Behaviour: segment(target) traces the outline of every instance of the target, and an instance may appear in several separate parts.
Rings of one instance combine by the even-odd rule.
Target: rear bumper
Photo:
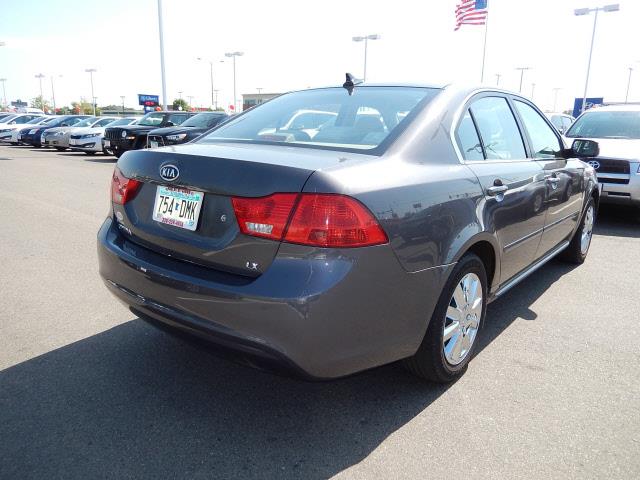
[[[402,269],[389,245],[368,248],[336,251],[320,250],[311,251],[305,247],[283,244],[271,266],[258,278],[250,279],[175,260],[139,246],[125,239],[112,219],[108,218],[98,233],[98,252],[101,276],[111,292],[140,316],[171,329],[199,338],[256,363],[276,364],[306,377],[321,379],[335,378],[401,359],[415,353],[423,337],[443,284],[452,267],[438,267],[411,274]]]

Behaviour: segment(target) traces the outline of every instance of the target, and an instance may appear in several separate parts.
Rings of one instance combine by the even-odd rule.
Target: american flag
[[[487,0],[461,0],[459,4],[456,7],[456,24],[455,28],[456,32],[462,25],[485,25],[488,11],[487,6]]]

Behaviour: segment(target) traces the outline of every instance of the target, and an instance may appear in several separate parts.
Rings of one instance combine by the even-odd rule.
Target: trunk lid
[[[360,157],[364,156],[332,151],[276,146],[235,144],[215,145],[193,144],[149,150],[129,151],[118,160],[118,167],[125,176],[143,182],[134,197],[124,205],[114,204],[114,211],[120,230],[134,242],[163,254],[220,270],[256,277],[266,270],[277,253],[280,242],[244,235],[240,232],[230,197],[261,197],[280,192],[300,192],[311,174],[320,168],[334,166],[344,161],[346,157]],[[158,189],[164,186],[176,187],[204,193],[196,227],[194,231],[158,222],[152,218]],[[161,178],[161,167],[171,165],[178,169],[179,175],[172,182]]]

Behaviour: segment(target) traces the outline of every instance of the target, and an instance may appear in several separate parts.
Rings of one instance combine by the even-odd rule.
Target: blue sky
[[[221,106],[232,103],[232,63],[220,63],[225,52],[239,50],[246,52],[237,62],[238,93],[280,91],[340,83],[345,71],[362,74],[363,44],[350,41],[352,36],[378,32],[382,38],[369,44],[368,81],[417,81],[422,83],[479,82],[483,27],[464,26],[458,33],[453,31],[456,0],[375,2],[370,0],[307,2],[288,0],[256,1],[164,0],[165,34],[168,98],[194,96],[194,104],[210,105],[209,65],[195,60],[199,56],[215,60],[214,81]],[[125,95],[127,104],[134,105],[137,93],[160,93],[160,76],[156,0],[0,0],[0,40],[7,44],[0,48],[0,77],[5,77],[8,100],[30,99],[40,93],[36,73],[48,75],[43,87],[45,97],[51,98],[50,76],[54,76],[57,104],[91,97],[87,68],[96,68],[95,91],[99,104],[120,103],[120,95]],[[529,95],[535,82],[534,98],[545,110],[552,107],[554,87],[561,88],[559,106],[569,109],[572,97],[582,95],[593,17],[574,17],[573,8],[606,4],[589,0],[489,0],[490,16],[486,82],[495,83],[495,73],[501,73],[501,87],[518,90],[519,74],[514,67],[528,66],[523,91]],[[631,89],[631,100],[640,101],[640,36],[636,21],[640,19],[640,0],[620,0],[621,12],[600,14],[589,95],[614,100],[624,99],[629,65],[638,68]]]

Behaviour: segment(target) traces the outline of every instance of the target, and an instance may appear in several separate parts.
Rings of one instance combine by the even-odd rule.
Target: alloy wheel
[[[474,273],[467,273],[457,284],[449,303],[447,310],[443,333],[443,352],[448,364],[457,365],[464,361],[471,350],[479,328],[483,309],[483,291],[480,278]]]

